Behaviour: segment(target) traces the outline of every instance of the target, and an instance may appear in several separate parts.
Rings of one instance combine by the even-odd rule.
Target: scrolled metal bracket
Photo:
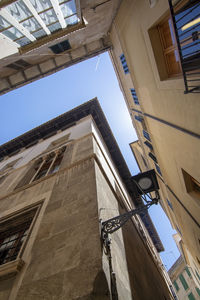
[[[156,198],[152,199],[150,197],[151,201],[148,201],[145,199],[146,204],[144,204],[137,208],[127,212],[121,215],[114,217],[103,222],[101,222],[101,231],[102,239],[105,240],[105,238],[109,235],[107,234],[111,234],[119,229],[134,215],[143,213],[149,209],[152,205],[157,204],[158,204],[159,196],[158,192],[157,194],[156,192]]]

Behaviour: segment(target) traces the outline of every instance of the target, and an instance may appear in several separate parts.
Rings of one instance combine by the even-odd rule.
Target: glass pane
[[[20,0],[11,4],[6,7],[7,11],[18,21],[19,21],[23,20],[32,15],[31,13],[23,2],[23,1]]]
[[[32,42],[27,38],[25,37],[20,38],[22,39],[16,40],[16,44],[17,42],[20,46],[24,46]]]
[[[73,15],[73,16],[66,18],[65,21],[67,25],[73,25],[78,23],[79,19],[78,19],[77,15]]]
[[[76,7],[74,1],[71,1],[60,5],[62,12],[64,16],[64,18],[72,15],[76,13]]]
[[[46,25],[49,25],[58,21],[57,17],[54,10],[52,9],[49,10],[45,12],[40,14],[41,19],[43,20]]]
[[[57,30],[61,29],[60,23],[59,22],[55,22],[57,23],[48,26],[48,29],[52,32],[56,31]]]
[[[180,280],[185,290],[188,289],[188,285],[182,273],[179,277]]]
[[[4,29],[9,27],[12,25],[10,23],[1,16],[0,17],[0,29]]]
[[[53,6],[52,5],[50,1],[51,0],[30,0],[30,1],[38,13],[39,12],[40,12],[49,8]]]
[[[23,37],[23,34],[14,27],[12,27],[2,32],[4,35],[5,35],[9,38],[13,40],[15,40],[15,39]]]
[[[30,18],[32,19],[29,19],[25,21],[24,20],[21,24],[30,32],[35,31],[41,28],[40,24],[39,24],[35,18]]]
[[[32,34],[35,38],[39,38],[45,36],[46,34],[46,32],[42,29],[41,29],[37,31],[32,33]]]

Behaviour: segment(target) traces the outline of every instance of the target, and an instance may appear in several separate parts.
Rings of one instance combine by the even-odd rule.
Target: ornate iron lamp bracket
[[[101,223],[102,227],[102,235],[103,241],[107,236],[107,235],[112,233],[116,231],[122,227],[132,216],[138,214],[143,213],[149,209],[153,204],[157,204],[159,199],[159,198],[156,194],[156,198],[155,198],[150,201],[146,201],[146,204],[143,205],[139,207],[121,215],[114,217],[105,221]]]

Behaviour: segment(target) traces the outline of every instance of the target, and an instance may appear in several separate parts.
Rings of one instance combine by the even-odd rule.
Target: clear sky
[[[123,96],[120,90],[118,82],[108,53],[104,53],[97,57],[85,61],[47,77],[39,80],[1,96],[0,145],[43,123],[95,97],[97,97],[106,116],[110,126],[124,156],[132,175],[138,174],[139,170],[130,149],[129,144],[137,139]],[[179,256],[178,250],[173,240],[172,235],[175,231],[171,227],[169,222],[159,206],[155,206],[150,209],[150,214],[163,243],[166,251],[161,254],[164,264],[168,270]]]

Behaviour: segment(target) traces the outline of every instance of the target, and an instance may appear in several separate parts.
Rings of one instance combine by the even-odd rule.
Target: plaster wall
[[[183,78],[173,78],[163,80],[160,71],[160,66],[157,61],[161,52],[158,48],[155,56],[155,48],[158,43],[152,36],[152,29],[155,38],[155,26],[169,12],[168,2],[163,0],[159,0],[153,8],[150,8],[149,1],[136,1],[125,0],[122,3],[113,24],[110,34],[113,45],[111,55],[120,83],[130,113],[140,141],[150,168],[155,168],[154,162],[148,156],[149,149],[143,144],[145,140],[142,131],[143,129],[141,123],[135,120],[135,115],[139,115],[143,117],[163,176],[161,178],[170,188],[172,192],[168,189],[167,194],[168,199],[172,202],[174,208],[173,217],[172,213],[167,212],[170,219],[174,226],[178,225],[182,234],[182,238],[191,253],[193,258],[200,269],[199,261],[200,245],[199,241],[200,231],[200,193],[187,193],[183,175],[182,168],[200,183],[199,160],[199,155],[200,141],[198,137],[200,130],[199,113],[200,107],[199,94],[184,94],[184,89]],[[128,75],[124,73],[119,57],[123,53],[124,53],[129,70]],[[136,106],[130,92],[130,88],[135,88],[140,104]],[[154,117],[158,118],[168,123],[164,124]],[[165,186],[162,193],[166,194]]]

